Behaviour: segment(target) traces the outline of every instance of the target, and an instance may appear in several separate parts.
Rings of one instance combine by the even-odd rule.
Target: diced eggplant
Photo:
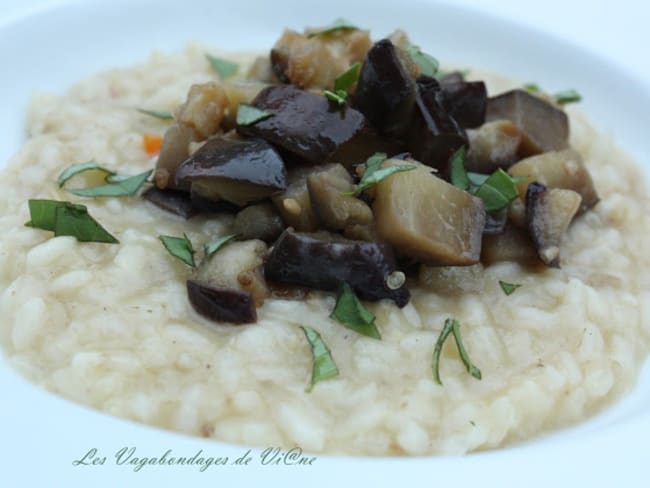
[[[543,266],[538,256],[533,243],[530,237],[526,231],[511,225],[507,225],[501,234],[487,235],[483,236],[483,241],[481,255],[481,260],[485,265],[489,265],[500,262],[514,262],[523,265],[536,265]]]
[[[353,103],[354,107],[364,114],[374,127],[384,134],[397,138],[404,137],[409,128],[415,104],[416,92],[416,83],[404,62],[405,55],[403,51],[395,46],[389,39],[383,39],[374,44],[367,54],[360,72],[357,88]]]
[[[210,140],[181,165],[176,174],[177,185],[191,184],[193,190],[206,199],[223,200],[242,206],[252,202],[262,200],[287,188],[287,177],[283,161],[272,146],[260,139],[238,139],[215,137]]]
[[[237,323],[251,323],[257,321],[255,306],[261,306],[270,293],[262,274],[262,266],[267,247],[260,239],[231,243],[204,260],[188,282],[188,292],[190,300],[197,312],[214,321]]]
[[[566,150],[550,152],[524,159],[509,168],[508,172],[511,176],[522,178],[517,184],[520,198],[525,199],[528,186],[531,182],[536,181],[550,188],[561,188],[576,191],[582,198],[580,212],[584,212],[598,203],[599,199],[591,177],[579,153],[571,148]]]
[[[167,130],[164,134],[160,153],[157,161],[153,179],[156,186],[161,189],[181,189],[189,191],[189,185],[185,188],[177,188],[175,178],[176,172],[178,168],[189,156],[189,145],[196,137],[194,129],[182,124],[174,123]]]
[[[145,191],[141,196],[146,200],[152,203],[161,209],[179,216],[185,219],[188,219],[200,213],[199,209],[192,205],[192,202],[188,193],[184,192],[166,189],[162,190],[154,186]]]
[[[255,107],[270,112],[273,116],[250,125],[238,125],[237,130],[240,134],[250,137],[259,137],[294,155],[301,161],[307,164],[322,164],[344,144],[349,141],[364,127],[365,119],[361,113],[349,107],[340,108],[333,105],[323,96],[301,90],[293,85],[271,86],[261,91],[252,103]]]
[[[463,81],[452,81],[448,77],[440,80],[440,84],[442,97],[442,106],[453,119],[462,127],[466,129],[475,128],[481,125],[485,122],[486,109],[487,105],[487,90],[484,82],[480,81],[469,82]]]
[[[258,82],[268,84],[278,84],[280,81],[273,71],[269,56],[261,56],[257,57],[247,72],[246,79],[252,82]]]
[[[499,168],[506,169],[520,159],[519,149],[522,139],[521,131],[510,120],[497,120],[484,124],[476,130],[468,130],[469,148],[465,166],[468,171],[490,174]]]
[[[499,234],[503,232],[507,223],[508,219],[508,209],[497,210],[499,211],[486,212],[486,216],[485,225],[483,231],[483,235],[490,235]]]
[[[202,213],[219,213],[224,212],[233,214],[239,211],[241,207],[225,200],[214,200],[210,188],[203,189],[200,184],[192,184],[189,195],[192,205]],[[202,195],[204,190],[207,196]]]
[[[187,281],[187,289],[189,301],[197,313],[214,322],[226,322],[236,324],[256,323],[257,319],[257,314],[254,302],[250,293],[242,290],[226,289],[220,288],[198,281],[191,279]]]
[[[218,132],[220,128],[220,124],[229,103],[228,98],[222,86],[213,82],[209,82],[204,84],[196,84],[191,86],[186,101],[175,112],[175,118],[181,124],[193,128],[200,140],[204,140]]]
[[[462,71],[453,71],[449,72],[438,78],[441,85],[448,83],[450,84],[455,83],[466,82],[465,75]]]
[[[312,209],[325,228],[334,231],[341,231],[354,224],[370,224],[373,218],[371,209],[365,202],[353,196],[344,194],[353,190],[354,186],[351,176],[343,166],[337,164],[329,167],[325,170],[312,175],[307,178],[307,185]]]
[[[410,296],[405,284],[397,287],[388,285],[387,280],[397,271],[394,257],[391,247],[384,243],[355,241],[345,239],[338,235],[321,232],[317,234],[299,233],[287,229],[273,246],[269,254],[264,268],[266,278],[271,281],[329,291],[335,291],[343,281],[348,283],[362,299],[373,301],[384,299],[393,300],[400,308],[407,304]]]
[[[488,99],[486,117],[487,121],[501,120],[505,119],[511,121],[521,130],[523,137],[521,150],[527,155],[532,155],[552,151],[562,150],[568,147],[569,129],[569,122],[566,113],[561,109],[524,90],[516,89]]]
[[[412,153],[414,158],[426,165],[439,169],[443,174],[447,174],[449,159],[458,148],[468,145],[467,135],[464,130],[446,111],[439,102],[440,96],[440,85],[434,78],[422,76],[417,80],[416,110],[409,132],[407,146]]]
[[[383,136],[367,124],[348,141],[340,146],[333,154],[329,156],[326,162],[337,163],[341,164],[350,171],[356,165],[367,160],[371,156],[378,152],[389,154],[395,154],[404,151],[403,142]]]
[[[526,215],[529,232],[541,260],[550,267],[560,268],[560,244],[563,236],[580,207],[581,199],[580,195],[574,191],[556,188],[549,188],[537,182],[533,182],[528,187],[526,198]]]
[[[435,267],[424,265],[420,266],[418,277],[418,283],[422,286],[431,290],[439,294],[454,294],[481,291],[483,284],[483,265],[479,263],[471,266],[443,266]]]
[[[376,186],[376,196],[373,207],[378,236],[394,246],[397,252],[416,259],[425,264],[442,265],[470,265],[478,262],[481,250],[481,238],[485,223],[485,209],[481,200],[433,175],[430,168],[414,161],[389,160],[383,165],[417,165],[416,169],[397,173],[379,182]]]
[[[245,240],[252,239],[259,239],[268,242],[274,242],[286,227],[280,215],[271,203],[263,203],[249,206],[240,211],[236,216],[233,223],[233,232],[239,235],[241,239]]]

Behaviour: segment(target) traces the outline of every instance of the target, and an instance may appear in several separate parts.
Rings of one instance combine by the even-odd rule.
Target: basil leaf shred
[[[72,189],[66,190],[75,195],[85,197],[112,197],[131,196],[135,195],[151,175],[154,170],[145,171],[147,172],[132,176],[110,175],[106,178],[107,184],[88,188]]]
[[[515,284],[506,282],[499,280],[499,284],[503,292],[504,292],[506,296],[510,296],[513,293],[520,287],[523,285],[519,284]]]
[[[460,333],[460,325],[456,319],[446,318],[445,322],[442,330],[435,345],[433,355],[433,362],[432,366],[434,379],[439,385],[442,385],[439,372],[439,364],[442,348],[446,340],[451,333],[454,337],[455,343],[461,359],[467,371],[475,378],[479,380],[483,377],[478,368],[472,364],[468,354],[463,345]]]
[[[412,61],[420,67],[420,74],[433,77],[438,72],[439,66],[439,61],[432,56],[421,51],[420,47],[415,45],[409,45],[406,49],[406,53],[411,57]]]
[[[158,236],[167,251],[173,256],[184,262],[193,268],[196,267],[194,259],[194,250],[191,242],[185,233],[182,238],[164,235]]]
[[[574,89],[568,89],[554,94],[554,97],[557,103],[561,105],[565,105],[571,103],[575,103],[581,101],[582,99],[581,95]]]
[[[345,90],[335,90],[337,91],[324,90],[323,95],[330,101],[335,103],[340,106],[344,106],[347,100],[348,94]]]
[[[341,30],[358,30],[359,28],[355,25],[349,21],[341,17],[336,19],[330,24],[322,29],[308,34],[307,37],[311,38],[332,33]]]
[[[170,111],[154,110],[150,110],[139,108],[135,109],[141,113],[162,120],[173,120],[173,115]]]
[[[206,257],[210,257],[221,249],[235,240],[239,238],[239,234],[233,234],[220,237],[215,239],[207,243],[204,247]]]
[[[415,165],[395,165],[384,168],[381,168],[381,164],[387,159],[387,155],[384,153],[376,153],[368,159],[365,164],[365,171],[359,183],[353,191],[341,193],[344,195],[357,195],[386,178],[398,172],[409,171],[417,168]]]
[[[462,146],[457,150],[456,150],[452,156],[450,165],[451,167],[451,181],[453,185],[463,190],[468,191],[470,188],[470,183],[467,172],[465,168],[466,154],[466,146]]]
[[[310,384],[305,391],[311,392],[316,383],[338,376],[339,371],[335,363],[327,346],[317,331],[309,327],[301,326],[309,344],[311,349],[313,361],[312,368],[312,374]]]
[[[377,339],[381,339],[380,334],[375,324],[376,317],[368,310],[358,298],[348,283],[343,282],[339,288],[337,295],[335,307],[330,316],[332,318],[339,322],[346,327],[360,334]]]
[[[272,117],[274,114],[271,112],[264,110],[258,108],[248,104],[240,104],[237,111],[236,122],[238,125],[247,126],[252,125],[262,120]]]
[[[214,71],[218,74],[220,79],[224,80],[233,76],[237,72],[239,68],[239,64],[208,54],[205,55],[211,66]]]
[[[352,65],[345,71],[339,75],[335,78],[334,91],[337,92],[340,90],[346,91],[346,92],[356,84],[360,73],[361,66],[361,62],[357,62]]]
[[[62,171],[57,180],[59,187],[63,187],[66,182],[74,176],[81,173],[86,171],[95,170],[100,171],[104,173],[108,176],[116,174],[114,172],[101,166],[93,160],[87,162],[74,164]]]
[[[71,236],[82,242],[93,242],[115,244],[120,242],[98,223],[88,212],[86,206],[63,201],[33,199],[28,201],[28,205],[30,213],[30,220],[25,226],[53,232],[55,236]]]
[[[518,197],[518,191],[513,178],[501,169],[498,169],[484,181],[484,183],[475,191],[475,195],[483,200],[487,212],[496,211],[507,207],[514,199]]]

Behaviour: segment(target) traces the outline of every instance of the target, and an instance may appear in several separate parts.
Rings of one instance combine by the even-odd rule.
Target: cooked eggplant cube
[[[417,164],[417,169],[396,173],[378,183],[376,187],[376,196],[373,206],[378,235],[387,242],[393,245],[397,252],[426,264],[441,265],[469,265],[477,263],[480,257],[482,232],[485,226],[485,209],[481,200],[433,175],[430,168],[413,161],[388,160],[384,165],[405,164]]]
[[[236,216],[233,223],[233,232],[239,235],[241,239],[245,240],[250,239],[259,239],[268,242],[273,242],[281,234],[285,227],[282,218],[274,206],[270,203],[262,203],[249,206],[241,210]]]
[[[531,182],[536,181],[550,188],[561,188],[575,191],[582,197],[580,212],[584,212],[595,205],[599,200],[592,178],[584,164],[582,158],[578,152],[572,149],[567,149],[562,151],[554,151],[531,157],[522,160],[509,168],[508,172],[511,176],[521,178],[517,184],[520,198],[525,199],[528,186]]]
[[[407,148],[412,153],[414,158],[426,165],[439,169],[445,174],[447,173],[449,160],[453,153],[462,146],[468,146],[468,141],[465,131],[446,111],[440,103],[440,87],[437,81],[433,78],[423,76],[419,78],[417,84],[416,107],[412,124],[408,134]]]
[[[156,186],[161,189],[177,189],[189,191],[189,184],[182,188],[177,188],[176,181],[176,172],[179,167],[189,156],[189,146],[191,142],[196,140],[197,136],[194,130],[190,127],[177,123],[173,123],[164,134],[160,153],[157,161],[153,179]]]
[[[563,236],[580,207],[581,199],[580,195],[574,191],[556,188],[549,188],[537,182],[533,182],[528,187],[526,198],[526,216],[529,232],[541,260],[550,267],[560,268],[560,245]]]
[[[219,288],[206,283],[193,280],[187,280],[187,289],[189,301],[197,313],[212,321],[219,322],[226,322],[236,324],[256,323],[257,319],[257,315],[254,301],[250,292],[240,290]]]
[[[449,81],[444,79],[439,82],[442,90],[442,105],[450,116],[462,127],[466,129],[480,127],[485,121],[486,110],[487,104],[487,90],[484,82],[480,81],[470,82],[463,81],[457,82]]]
[[[264,88],[253,101],[252,105],[274,115],[249,125],[238,125],[237,130],[239,134],[249,137],[258,137],[295,156],[305,164],[322,164],[344,144],[349,141],[364,127],[365,119],[361,113],[349,107],[334,106],[323,96],[308,92],[291,85],[283,85]]]
[[[213,137],[180,166],[176,174],[176,180],[179,185],[189,185],[204,198],[216,200],[225,200],[240,206],[269,197],[273,194],[284,190],[287,186],[287,176],[283,161],[274,148],[261,139],[241,139]]]
[[[486,121],[501,120],[506,119],[511,121],[521,130],[524,137],[522,149],[529,155],[564,149],[568,147],[569,129],[569,123],[567,115],[563,110],[524,90],[516,89],[488,99],[486,117]]]
[[[500,262],[514,262],[523,265],[528,265],[544,267],[538,256],[533,242],[527,232],[513,225],[508,224],[502,233],[498,234],[484,234],[481,255],[481,260],[485,265],[489,265]]]
[[[371,124],[381,132],[394,137],[401,137],[405,135],[409,128],[415,102],[416,90],[416,83],[402,61],[401,49],[397,47],[388,39],[383,39],[374,44],[367,54],[362,66],[353,103],[354,107],[364,114]]]
[[[386,243],[354,241],[345,239],[337,235],[323,232],[314,234],[300,233],[287,229],[273,246],[267,258],[264,269],[266,278],[271,281],[329,291],[336,291],[342,282],[348,283],[362,299],[373,301],[384,299],[393,300],[398,306],[403,307],[408,303],[410,295],[405,284],[394,289],[387,284],[388,277],[397,270],[392,248]]]
[[[200,213],[200,209],[196,208],[193,204],[188,193],[184,192],[166,189],[162,190],[154,186],[150,188],[142,194],[143,198],[160,208],[183,218],[188,219]]]
[[[469,149],[465,166],[468,171],[490,174],[499,168],[506,169],[519,160],[519,153],[522,140],[522,134],[518,127],[508,120],[497,120],[487,122],[477,129],[467,131],[469,142]]]

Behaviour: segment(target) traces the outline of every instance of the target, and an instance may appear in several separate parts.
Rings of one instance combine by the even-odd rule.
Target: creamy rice
[[[212,236],[226,234],[231,217],[178,219],[137,198],[81,199],[58,188],[55,177],[68,165],[93,159],[122,173],[135,174],[154,166],[142,149],[142,133],[162,133],[168,124],[137,112],[133,108],[171,109],[182,102],[190,84],[216,79],[207,67],[201,46],[192,46],[179,56],[154,55],[142,66],[103,73],[81,83],[62,96],[35,94],[29,112],[29,140],[4,172],[0,184],[0,336],[7,361],[34,382],[62,396],[118,416],[185,433],[258,446],[299,446],[308,451],[360,455],[420,455],[464,452],[501,446],[579,421],[605,407],[633,386],[648,349],[650,330],[650,256],[645,239],[650,232],[650,207],[640,172],[619,149],[571,110],[572,145],[583,154],[602,202],[573,223],[563,244],[563,268],[533,273],[511,262],[487,267],[474,286],[477,291],[458,294],[411,288],[413,298],[403,310],[390,303],[369,304],[384,340],[378,341],[357,335],[328,318],[335,299],[329,294],[313,293],[303,302],[268,299],[259,312],[259,323],[248,326],[216,326],[193,313],[184,288],[190,269],[165,251],[156,236],[187,234],[197,247]],[[118,245],[79,243],[72,237],[52,238],[50,233],[25,227],[28,198],[68,200],[87,205],[91,214],[122,242]],[[442,387],[434,383],[430,364],[434,345],[446,317],[458,318],[466,347],[484,375],[480,382],[466,373],[453,345],[446,344],[441,361]],[[305,393],[311,372],[311,353],[299,325],[316,328],[331,349],[341,374]],[[509,297],[498,286],[498,280],[524,284]],[[481,75],[494,92],[509,87],[506,82]]]

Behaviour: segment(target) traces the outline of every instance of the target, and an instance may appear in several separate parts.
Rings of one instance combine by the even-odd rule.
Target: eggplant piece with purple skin
[[[200,213],[200,210],[192,204],[189,194],[185,192],[167,189],[163,190],[153,186],[142,194],[142,198],[150,202],[163,210],[179,216],[185,219],[189,219],[194,216]]]
[[[447,175],[449,161],[454,152],[462,146],[468,146],[468,139],[464,130],[447,112],[439,101],[441,99],[440,86],[437,80],[431,77],[421,76],[417,82],[416,108],[413,122],[409,131],[407,146],[415,159],[427,165],[441,170],[443,175]]]
[[[416,83],[403,62],[401,49],[397,47],[388,39],[383,39],[374,44],[366,55],[361,69],[353,102],[353,106],[365,115],[372,125],[382,133],[397,138],[405,136],[409,128],[412,115],[415,106],[416,90]]]
[[[446,81],[444,79],[440,81],[442,105],[450,116],[464,129],[476,128],[482,125],[485,121],[487,102],[487,91],[485,83],[481,81],[470,82],[462,81],[458,82]]]
[[[308,92],[291,85],[282,85],[264,88],[251,103],[256,108],[272,113],[274,115],[249,125],[237,125],[237,133],[247,137],[258,137],[295,156],[301,162],[308,164],[322,164],[342,146],[352,140],[365,126],[365,117],[359,112],[349,107],[338,107],[331,103],[323,96]]]
[[[226,322],[237,324],[255,323],[257,320],[257,315],[254,301],[250,293],[242,290],[218,288],[207,283],[190,279],[187,282],[187,289],[189,300],[195,310],[201,315],[210,320],[220,322]]]
[[[260,139],[241,139],[214,137],[209,140],[178,168],[176,175],[177,185],[191,185],[192,191],[205,198],[217,201],[225,200],[239,206],[243,206],[251,202],[265,199],[273,194],[284,190],[287,186],[287,177],[284,162],[272,146]]]
[[[394,276],[399,277],[392,249],[388,244],[348,240],[336,235],[327,233],[299,233],[287,229],[273,246],[267,258],[264,269],[266,278],[270,281],[329,291],[336,291],[342,282],[347,282],[362,299],[373,301],[384,299],[393,300],[400,308],[408,303],[410,295],[404,283],[397,287],[388,285]]]

